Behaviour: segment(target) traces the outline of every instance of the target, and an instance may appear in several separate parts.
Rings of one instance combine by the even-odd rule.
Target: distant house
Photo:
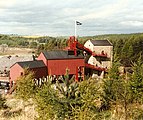
[[[18,78],[19,77],[22,75],[24,75],[24,69],[27,68],[30,70],[32,70],[35,74],[35,78],[41,78],[45,76],[46,78],[47,74],[47,68],[42,60],[37,61],[37,60],[33,61],[29,61],[17,62],[11,66],[10,71],[10,84],[14,82],[16,82],[16,81]]]

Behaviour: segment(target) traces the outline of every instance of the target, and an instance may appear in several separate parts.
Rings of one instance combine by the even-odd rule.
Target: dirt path
[[[14,47],[10,47],[3,53],[0,54],[3,55],[23,55],[34,54],[32,52],[36,50],[28,48],[18,48]]]

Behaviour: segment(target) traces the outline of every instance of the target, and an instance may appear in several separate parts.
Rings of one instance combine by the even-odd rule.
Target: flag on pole
[[[82,25],[82,23],[78,21],[76,21],[76,25]]]
[[[82,23],[80,22],[75,20],[75,40],[76,42],[77,34],[77,25],[82,25]]]

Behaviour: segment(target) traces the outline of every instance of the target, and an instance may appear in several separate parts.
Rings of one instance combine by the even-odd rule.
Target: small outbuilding
[[[24,69],[26,69],[26,68],[33,71],[35,75],[35,78],[39,78],[46,77],[47,75],[47,68],[42,60],[37,61],[37,60],[33,61],[29,61],[17,62],[10,67],[10,84],[15,83],[19,76],[20,77],[22,75],[24,75]]]

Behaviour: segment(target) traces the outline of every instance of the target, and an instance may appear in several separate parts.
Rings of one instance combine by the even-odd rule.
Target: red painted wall
[[[66,73],[66,69],[69,69],[69,74],[76,74],[77,70],[77,67],[84,66],[84,59],[65,59],[59,60],[61,59],[55,60],[47,60],[43,54],[42,52],[37,59],[38,60],[43,60],[44,64],[48,67],[36,68],[30,70],[33,70],[35,73],[35,78],[42,78],[44,76],[46,77],[48,75],[64,75]],[[24,69],[16,63],[16,64],[13,65],[10,69],[10,82],[13,81],[17,80],[17,78],[21,76],[21,72],[24,72]]]
[[[37,59],[38,60],[43,60],[44,63],[47,67],[47,60],[42,52],[41,52]]]
[[[16,64],[13,65],[10,69],[10,81],[15,81],[19,76],[20,78],[21,72],[24,72],[23,68],[16,63]]]
[[[18,77],[22,76],[21,75],[21,73],[22,71],[24,75],[24,69],[16,63],[16,64],[11,67],[10,70],[10,81],[16,81]],[[47,75],[47,67],[43,67],[39,68],[29,69],[32,70],[35,74],[35,78],[42,78],[43,76],[46,77]]]
[[[69,74],[76,74],[76,68],[80,66],[84,66],[84,59],[66,59],[64,60],[50,60],[46,61],[48,62],[48,75],[64,75],[66,73],[66,69],[69,69]]]
[[[48,76],[47,75],[47,67],[43,67],[39,68],[29,69],[32,70],[35,74],[35,78],[40,78]]]

